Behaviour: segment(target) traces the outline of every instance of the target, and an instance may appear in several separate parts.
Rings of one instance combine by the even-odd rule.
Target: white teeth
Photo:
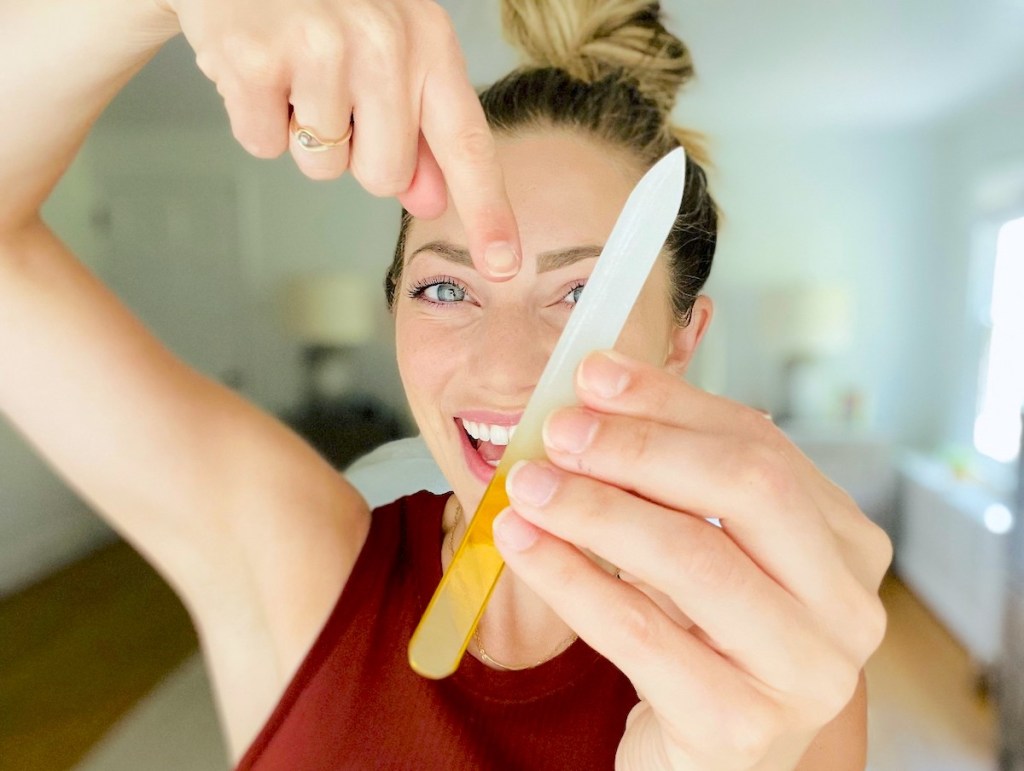
[[[508,444],[516,431],[517,426],[512,426],[496,425],[463,420],[462,423],[466,432],[474,439],[491,443],[500,446],[504,446]]]

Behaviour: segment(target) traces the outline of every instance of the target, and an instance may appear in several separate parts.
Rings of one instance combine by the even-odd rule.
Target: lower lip
[[[456,421],[456,426],[461,439],[463,449],[467,464],[474,476],[482,482],[486,484],[490,482],[497,468],[492,466],[486,462],[472,445],[468,436],[460,424]]]

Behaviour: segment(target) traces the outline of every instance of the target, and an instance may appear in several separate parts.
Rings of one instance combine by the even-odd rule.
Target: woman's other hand
[[[429,218],[441,214],[447,206],[446,186],[466,228],[470,250],[478,270],[493,278],[507,278],[517,273],[521,251],[517,230],[494,151],[494,141],[467,73],[454,31],[445,10],[430,0],[159,0],[176,13],[183,32],[196,53],[197,64],[223,97],[235,137],[248,152],[261,158],[277,157],[288,147],[301,171],[313,179],[333,179],[349,170],[366,190],[377,196],[396,196],[414,216]],[[293,110],[295,122],[328,143],[343,138],[352,126],[351,140],[314,153],[297,142],[289,127]]]
[[[862,667],[883,639],[886,618],[877,590],[892,557],[889,539],[760,412],[701,391],[665,371],[616,355],[594,354],[582,363],[576,389],[583,406],[554,413],[544,428],[549,462],[517,466],[507,482],[513,508],[496,521],[495,536],[510,566],[586,641],[629,676],[642,699],[627,723],[616,760],[619,769],[793,769],[817,735],[847,707],[858,688]],[[581,552],[583,548],[620,567],[626,580],[617,580]],[[857,759],[833,755],[838,769]],[[719,517],[721,529],[707,522],[705,517]]]

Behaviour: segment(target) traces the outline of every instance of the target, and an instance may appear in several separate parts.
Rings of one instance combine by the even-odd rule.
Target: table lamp
[[[281,294],[281,308],[285,328],[303,346],[304,394],[306,410],[318,410],[351,390],[354,380],[350,361],[352,352],[373,338],[377,307],[382,301],[379,293],[363,276],[349,273],[320,273],[291,278],[285,282]]]
[[[780,422],[818,420],[829,417],[835,395],[830,393],[827,375],[822,366],[823,359],[840,352],[848,345],[852,327],[852,306],[848,292],[844,287],[835,285],[790,286],[767,293],[762,321],[767,344],[776,351],[782,363],[783,404],[777,418]]]

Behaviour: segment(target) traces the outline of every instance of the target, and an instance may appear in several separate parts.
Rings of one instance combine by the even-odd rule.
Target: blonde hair
[[[687,176],[682,204],[666,244],[673,279],[672,302],[678,323],[689,324],[693,303],[708,278],[717,241],[718,211],[708,191],[704,166],[708,162],[700,134],[674,125],[670,119],[679,91],[695,75],[690,53],[684,43],[664,27],[660,3],[647,0],[501,0],[504,36],[522,54],[523,64],[480,93],[480,100],[493,131],[507,135],[547,128],[567,128],[625,150],[646,169],[675,147],[683,146],[688,154]],[[393,304],[402,269],[406,234],[411,217],[404,210],[395,258],[384,282],[389,305]]]
[[[703,138],[699,133],[672,123],[671,116],[679,93],[695,74],[690,52],[683,42],[664,27],[659,3],[642,0],[577,0],[573,2],[546,2],[542,0],[502,0],[501,7],[503,33],[507,41],[521,53],[524,69],[558,68],[582,83],[593,84],[608,78],[629,80],[640,94],[656,106],[662,116],[665,131],[686,149],[688,157],[706,167],[708,159]]]

